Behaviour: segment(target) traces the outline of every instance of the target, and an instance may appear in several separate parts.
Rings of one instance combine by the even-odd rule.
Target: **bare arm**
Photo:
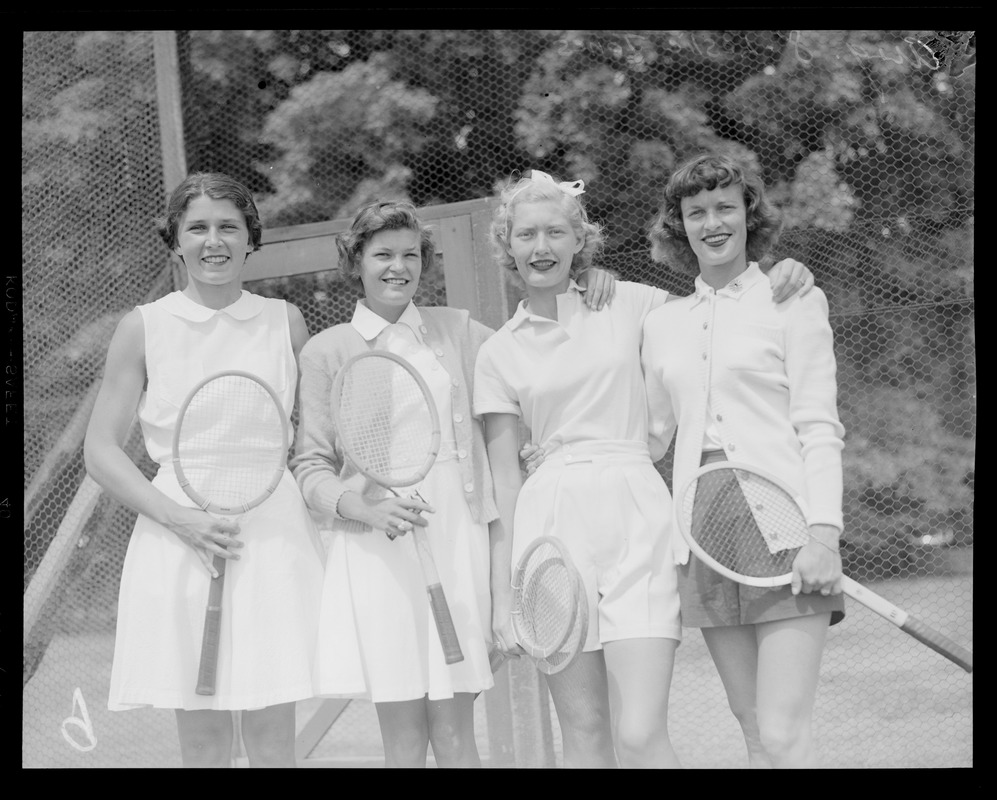
[[[511,585],[512,563],[513,523],[517,500],[522,484],[519,457],[519,418],[513,414],[485,414],[484,419],[485,439],[493,478],[496,503],[500,517],[489,524],[493,637],[500,649],[508,654],[518,655],[523,652],[516,643],[511,621],[513,595]]]
[[[310,337],[304,317],[298,307],[288,302],[287,309],[291,340],[294,356],[297,359],[301,349]]]
[[[84,458],[88,473],[109,495],[131,509],[168,528],[193,549],[209,571],[215,574],[211,562],[214,555],[239,558],[226,548],[243,546],[233,538],[239,527],[230,521],[220,520],[198,509],[182,506],[155,488],[123,449],[134,419],[145,381],[144,325],[140,312],[134,309],[121,320],[110,343],[102,382],[89,423],[84,444]]]

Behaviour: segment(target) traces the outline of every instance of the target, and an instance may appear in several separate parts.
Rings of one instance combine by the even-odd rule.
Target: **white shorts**
[[[670,552],[672,501],[666,485],[652,463],[645,443],[628,441],[602,441],[562,446],[523,484],[516,506],[512,565],[535,538],[546,535],[556,536],[566,544],[584,580],[589,601],[590,625],[584,650],[597,650],[607,641],[638,638],[666,638],[681,640],[677,571]]]

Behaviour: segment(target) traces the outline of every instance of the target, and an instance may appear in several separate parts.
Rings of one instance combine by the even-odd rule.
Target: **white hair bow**
[[[536,169],[532,169],[530,173],[530,179],[536,182],[545,183],[557,186],[560,190],[573,197],[577,196],[584,193],[584,182],[580,180],[573,181],[555,182],[551,175]]]

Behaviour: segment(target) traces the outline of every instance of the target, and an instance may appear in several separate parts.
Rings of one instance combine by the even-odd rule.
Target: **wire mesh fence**
[[[512,172],[533,167],[586,183],[586,207],[609,235],[602,264],[625,278],[687,293],[690,280],[650,260],[646,232],[671,169],[683,157],[706,148],[723,149],[756,164],[786,221],[774,258],[793,257],[808,265],[829,299],[838,363],[840,412],[845,429],[845,570],[964,645],[972,647],[972,572],[976,413],[974,269],[975,35],[972,31],[834,31],[225,30],[175,32],[175,68],[156,59],[157,31],[35,31],[24,33],[22,84],[22,219],[25,499],[24,538],[25,633],[22,762],[27,767],[180,765],[171,713],[162,711],[105,712],[120,571],[134,514],[87,488],[82,462],[82,438],[112,330],[126,310],[174,289],[174,268],[154,229],[173,171],[164,129],[164,82],[177,86],[186,169],[226,171],[254,189],[267,229],[346,218],[368,198],[406,198],[423,207],[487,197]],[[854,603],[829,638],[815,720],[828,766],[972,766],[972,683],[968,676]],[[698,633],[690,632],[679,654],[672,700],[675,747],[689,766],[743,766],[742,745]],[[340,279],[331,253],[329,271],[253,282],[246,288],[295,302],[314,332],[349,318],[358,295]],[[360,703],[333,726],[318,750],[327,757],[379,758],[376,724]],[[91,749],[67,719],[80,714],[78,698],[84,698],[98,744]],[[420,303],[447,302],[441,270],[421,288]],[[135,434],[129,450],[148,475],[154,468]]]

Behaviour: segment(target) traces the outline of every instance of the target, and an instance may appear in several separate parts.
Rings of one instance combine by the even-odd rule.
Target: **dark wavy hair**
[[[245,185],[225,174],[212,172],[196,172],[187,176],[172,192],[169,199],[165,216],[158,218],[156,223],[159,234],[168,247],[172,250],[178,245],[178,228],[182,217],[193,200],[203,195],[215,200],[230,200],[243,213],[249,232],[249,239],[254,251],[261,249],[262,225],[259,213],[251,192]]]
[[[340,271],[345,278],[358,285],[362,285],[360,268],[365,247],[378,232],[396,230],[410,230],[419,234],[423,274],[435,264],[435,246],[430,229],[422,224],[413,205],[405,201],[376,201],[363,206],[354,216],[350,228],[337,236],[336,243],[340,258]]]
[[[781,214],[765,197],[763,182],[748,167],[725,155],[706,153],[690,158],[675,169],[666,186],[662,205],[650,228],[648,236],[652,244],[651,255],[656,262],[663,262],[677,271],[695,275],[699,273],[698,260],[688,240],[683,222],[681,204],[682,199],[694,196],[703,190],[741,186],[746,210],[746,255],[748,261],[762,261],[777,240],[781,227]]]

